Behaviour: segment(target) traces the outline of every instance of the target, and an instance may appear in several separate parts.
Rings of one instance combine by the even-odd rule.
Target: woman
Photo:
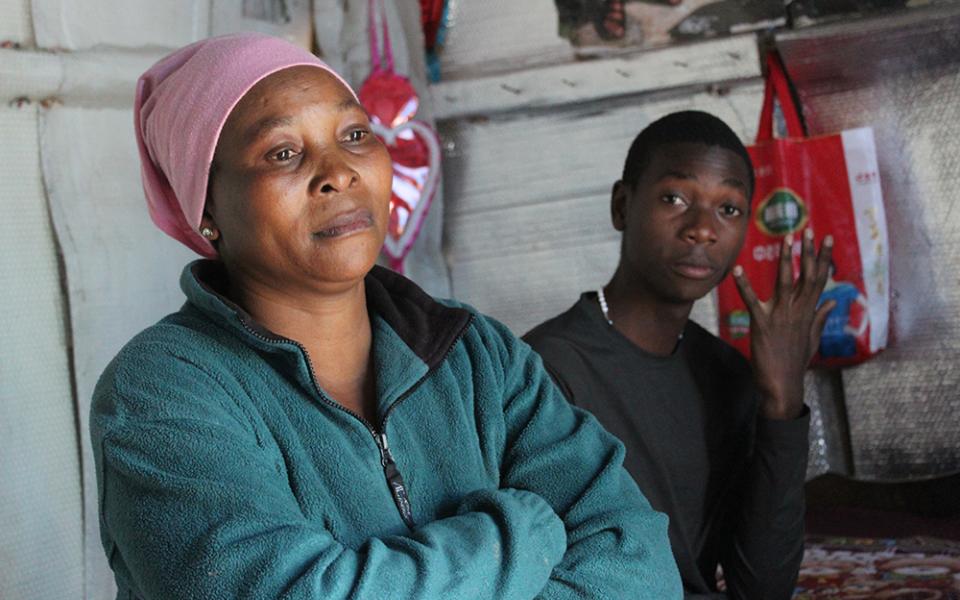
[[[252,33],[200,41],[163,59],[141,78],[137,92],[136,123],[146,193],[153,221],[172,236],[209,258],[187,265],[180,282],[188,300],[182,309],[135,337],[107,368],[95,392],[91,429],[98,470],[102,539],[123,598],[531,598],[592,597],[667,598],[681,593],[662,515],[654,512],[622,468],[623,447],[584,413],[571,409],[554,388],[536,356],[501,325],[460,304],[435,301],[405,278],[374,265],[387,225],[391,162],[348,85],[317,58],[280,40]]]

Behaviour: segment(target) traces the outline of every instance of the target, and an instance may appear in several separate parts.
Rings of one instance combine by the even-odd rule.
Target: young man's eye
[[[727,204],[722,207],[722,212],[725,216],[734,217],[742,215],[743,211],[739,207],[732,205]]]
[[[670,193],[662,195],[662,202],[672,205],[680,205],[685,203],[684,198],[678,194],[668,194]]]

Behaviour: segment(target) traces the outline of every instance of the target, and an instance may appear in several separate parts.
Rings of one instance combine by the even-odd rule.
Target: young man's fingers
[[[808,227],[803,234],[801,261],[801,269],[800,280],[801,286],[806,286],[815,281],[817,276],[816,269],[816,256],[813,229]]]
[[[758,314],[761,308],[761,304],[744,272],[742,266],[736,265],[733,270],[732,274],[739,293],[751,315],[754,316]]]
[[[786,235],[782,242],[778,268],[777,291],[778,297],[785,297],[790,291],[793,284],[793,268],[792,264],[793,244],[793,235]]]
[[[823,329],[827,318],[830,312],[836,305],[836,301],[832,300],[828,300],[822,304],[817,309],[810,330],[810,360],[818,349]]]
[[[816,286],[814,290],[818,298],[822,292],[828,280],[830,273],[832,254],[832,250],[834,243],[833,235],[827,235],[822,242],[820,251],[817,260],[817,273],[815,281]]]

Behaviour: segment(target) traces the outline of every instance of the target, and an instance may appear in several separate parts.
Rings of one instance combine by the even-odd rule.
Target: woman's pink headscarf
[[[282,39],[254,33],[240,33],[207,39],[185,47],[162,59],[138,79],[134,109],[134,122],[142,168],[142,179],[151,218],[160,229],[203,256],[215,257],[217,253],[211,243],[199,233],[207,192],[210,167],[221,130],[232,109],[250,88],[268,75],[286,68],[305,65],[318,67],[334,75],[352,92],[350,86],[324,62],[308,52]]]

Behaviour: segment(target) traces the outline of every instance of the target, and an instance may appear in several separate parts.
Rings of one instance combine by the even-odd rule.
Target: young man
[[[585,293],[571,309],[531,330],[524,338],[539,351],[549,371],[571,402],[591,412],[627,446],[626,466],[655,508],[669,514],[672,547],[688,596],[717,597],[716,566],[722,565],[729,597],[772,600],[791,597],[803,551],[803,497],[809,414],[803,403],[803,376],[833,302],[816,305],[827,278],[832,240],[828,237],[817,257],[811,232],[796,232],[803,236],[800,275],[794,282],[791,235],[784,238],[776,290],[771,300],[759,301],[739,266],[732,271],[751,316],[752,365],[732,348],[689,319],[694,301],[708,294],[732,268],[743,243],[749,220],[754,176],[748,154],[736,135],[721,120],[702,112],[686,111],[666,116],[640,132],[630,148],[621,180],[613,185],[611,205],[613,227],[622,232],[621,259],[612,280],[600,290]]]

